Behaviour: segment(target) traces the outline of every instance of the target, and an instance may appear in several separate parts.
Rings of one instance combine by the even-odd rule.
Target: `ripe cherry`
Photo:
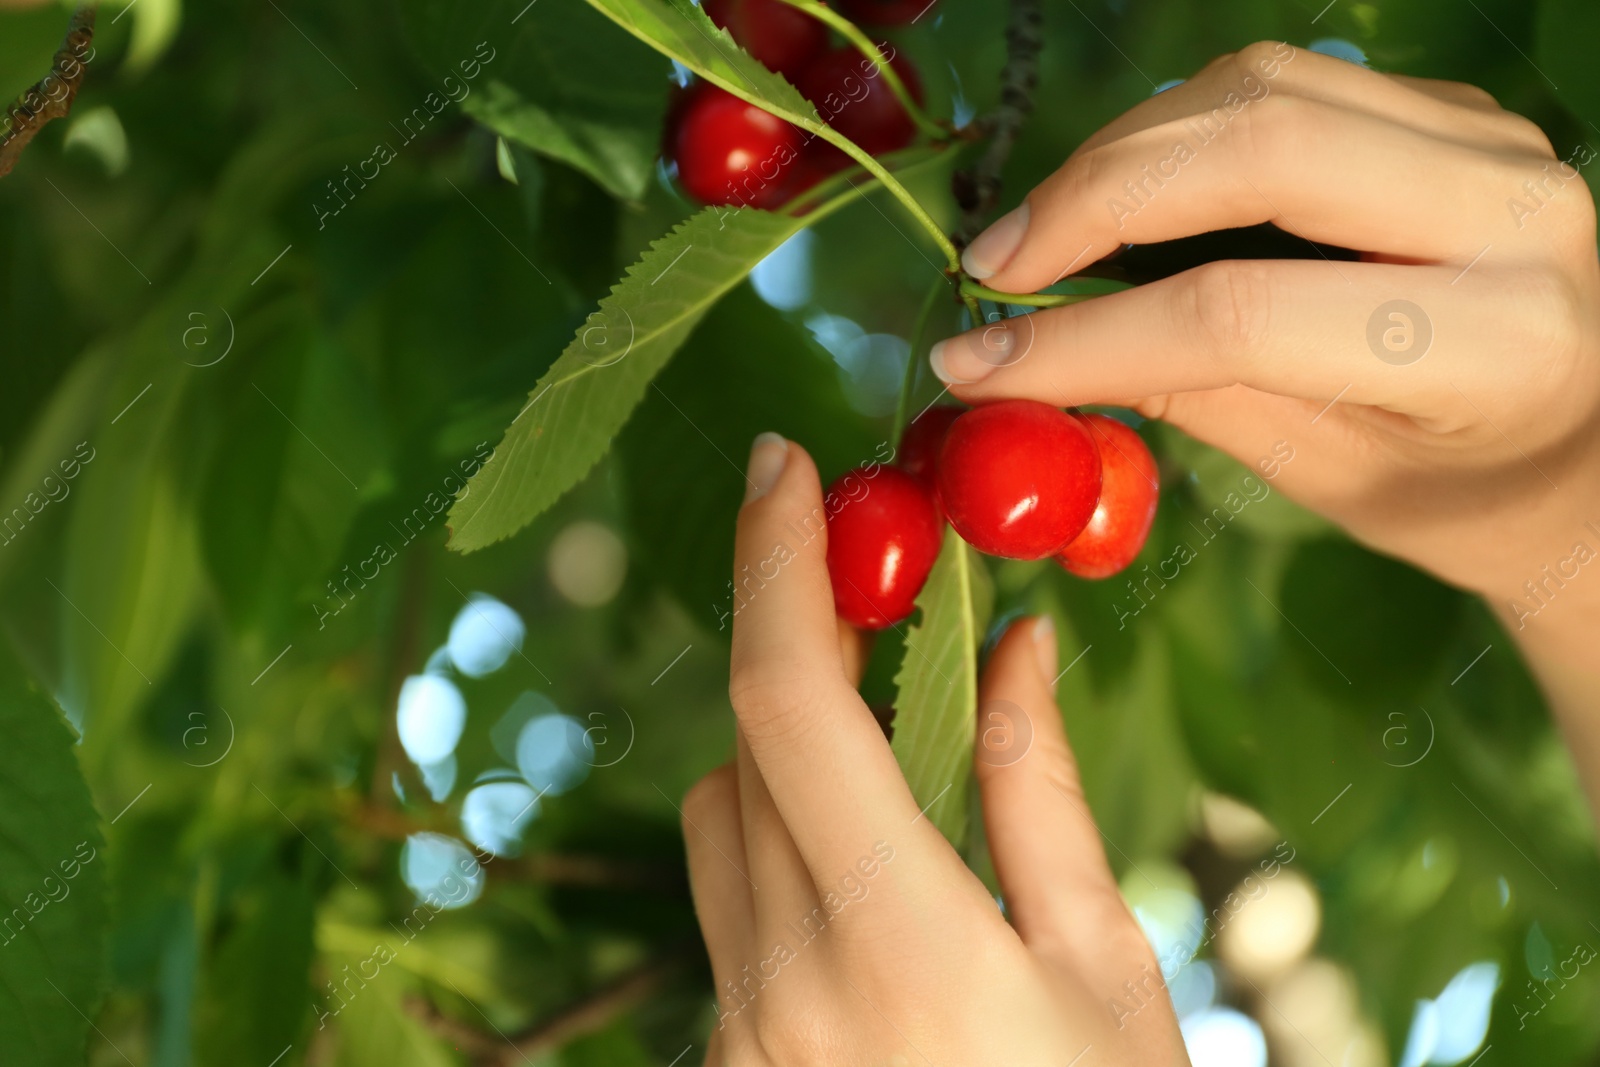
[[[936,0],[838,0],[838,5],[845,14],[855,21],[871,25],[904,25],[917,20],[927,11],[933,7]]]
[[[908,617],[938,555],[942,537],[942,527],[928,489],[900,469],[878,465],[849,471],[830,486],[826,496],[828,535],[827,561],[838,615],[853,625],[867,629],[882,629]]]
[[[669,129],[669,150],[678,167],[679,178],[688,194],[707,204],[742,204],[754,207],[772,207],[789,196],[788,181],[804,145],[801,131],[765,111],[707,82],[694,86],[674,110]]]
[[[1057,555],[1058,561],[1070,572],[1083,578],[1102,579],[1121,571],[1138,556],[1150,531],[1158,503],[1159,477],[1156,462],[1139,434],[1119,420],[1094,413],[1083,417],[1095,438],[1103,473],[1099,504],[1085,529]]]
[[[899,467],[932,489],[936,487],[936,471],[938,454],[949,428],[966,409],[949,405],[940,405],[928,409],[917,416],[905,429],[902,435],[896,462]]]
[[[981,406],[961,415],[949,429],[938,461],[939,499],[952,526],[970,544],[988,554],[1018,559],[1038,559],[1054,555],[1083,530],[1096,508],[1101,488],[1101,469],[1093,438],[1081,418],[1033,400],[1007,400]]]
[[[783,75],[792,82],[809,63],[827,47],[827,30],[823,23],[802,11],[779,0],[705,0],[704,9],[714,23],[727,31],[744,50],[767,67]]]
[[[816,106],[822,119],[840,133],[874,156],[905,147],[915,138],[916,129],[909,114],[883,80],[877,65],[850,46],[824,52],[802,72],[795,86]],[[894,71],[899,75],[913,99],[920,105],[923,99],[923,90],[916,70],[905,56],[894,53],[890,45],[879,44]],[[830,145],[824,145],[834,157],[844,155]]]

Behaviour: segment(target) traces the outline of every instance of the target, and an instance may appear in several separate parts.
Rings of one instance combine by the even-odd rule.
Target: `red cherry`
[[[934,6],[935,0],[838,0],[838,5],[842,12],[855,21],[872,25],[904,25],[918,20],[923,14]]]
[[[827,562],[838,615],[857,627],[880,630],[908,617],[939,553],[943,531],[929,491],[913,477],[895,468],[876,465],[849,471],[830,486],[826,496],[828,535]]]
[[[936,463],[939,452],[949,428],[966,409],[949,405],[930,407],[907,426],[902,435],[896,464],[932,490],[936,485]]]
[[[696,85],[673,111],[668,144],[685,190],[694,198],[708,204],[742,204],[755,207],[772,207],[789,196],[788,179],[800,157],[803,140],[801,131],[769,113],[707,82]]]
[[[1103,474],[1099,503],[1084,530],[1058,554],[1058,561],[1070,572],[1083,578],[1102,579],[1121,571],[1139,555],[1151,528],[1157,506],[1159,479],[1156,462],[1139,434],[1119,420],[1092,413],[1083,418],[1093,433],[1101,461]]]
[[[714,23],[727,31],[744,50],[767,67],[783,75],[792,82],[811,60],[827,47],[827,30],[823,23],[802,11],[779,0],[705,0],[704,9]]]
[[[987,554],[1019,559],[1039,559],[1055,554],[1082,531],[1095,511],[1101,488],[1101,469],[1093,438],[1081,418],[1033,400],[1008,400],[980,406],[959,416],[948,432],[938,461],[939,498],[949,522],[966,541]]]
[[[843,47],[824,52],[801,73],[795,86],[816,106],[824,122],[874,156],[910,145],[917,132],[909,114],[884,82],[876,64],[852,47]],[[880,43],[880,48],[916,103],[922,104],[923,92],[917,72],[907,57],[895,53],[891,45]],[[833,146],[825,146],[832,153],[843,155]]]

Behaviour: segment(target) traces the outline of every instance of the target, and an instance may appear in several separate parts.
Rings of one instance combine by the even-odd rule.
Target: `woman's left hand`
[[[1011,921],[930,821],[923,817],[871,712],[858,695],[841,647],[827,568],[821,489],[814,464],[799,446],[764,434],[751,451],[748,498],[739,517],[736,567],[742,605],[734,623],[730,696],[738,720],[736,760],[699,781],[683,802],[683,818],[693,892],[713,971],[720,1016],[706,1059],[715,1065],[1004,1065],[1008,1067],[1175,1067],[1189,1063],[1153,952],[1120,895],[1087,807],[1053,696],[1057,648],[1047,618],[1013,624],[993,654],[982,681],[980,702],[1005,701],[1031,721],[1034,742],[1024,757],[1005,766],[976,763],[990,849]],[[768,559],[782,562],[775,577],[751,578]],[[795,532],[818,531],[804,543]]]

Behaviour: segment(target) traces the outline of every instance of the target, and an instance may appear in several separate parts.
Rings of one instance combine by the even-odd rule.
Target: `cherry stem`
[[[960,284],[960,290],[964,297],[988,300],[995,303],[1044,308],[1059,307],[1093,299],[1095,294],[1024,294],[1005,292],[984,286],[964,275]]]
[[[852,167],[827,178],[799,194],[791,201],[776,209],[779,213],[794,217],[808,217],[821,203],[828,202],[842,191],[848,190],[851,197],[870,191],[876,183],[864,187],[854,180],[862,175],[862,171]],[[889,172],[905,176],[918,172],[926,165],[940,158],[948,148],[943,145],[923,145],[889,155],[885,161],[893,169]]]
[[[886,59],[877,45],[850,20],[818,0],[783,0],[835,30],[876,66],[885,83],[903,106],[917,127],[925,134],[937,140],[949,140],[952,132],[929,117],[911,95],[903,80]]]
[[[920,310],[913,331],[907,361],[893,423],[892,440],[897,451],[909,420],[909,411],[930,322],[941,295],[948,292],[947,282],[941,278],[932,284]]]

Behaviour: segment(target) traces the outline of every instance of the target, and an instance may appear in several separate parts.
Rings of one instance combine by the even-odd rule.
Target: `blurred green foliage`
[[[465,557],[448,551],[441,511],[466,464],[494,445],[623,270],[693,210],[661,179],[655,158],[671,65],[576,1],[400,4],[146,0],[105,10],[76,115],[109,108],[72,138],[74,117],[47,127],[0,186],[0,516],[24,509],[0,545],[0,618],[9,648],[0,675],[0,901],[8,913],[85,841],[97,857],[0,955],[0,1059],[46,1065],[88,1062],[437,1065],[516,1058],[501,1035],[530,1042],[539,1063],[667,1064],[712,1020],[672,802],[731,751],[722,611],[743,451],[754,431],[773,428],[810,446],[828,478],[871,456],[891,424],[809,326],[821,312],[907,339],[937,262],[881,194],[816,224],[808,303],[776,311],[741,283],[710,309],[660,375],[596,425],[598,464],[518,535]],[[1591,1063],[1600,1035],[1600,987],[1583,978],[1524,1030],[1506,1006],[1531,976],[1534,942],[1565,951],[1593,935],[1600,870],[1570,768],[1516,652],[1479,604],[1359,547],[1272,493],[1211,538],[1195,530],[1250,471],[1161,426],[1145,427],[1170,481],[1142,567],[1189,543],[1195,558],[1161,586],[1076,582],[1050,566],[994,564],[998,619],[1049,608],[1062,620],[1062,708],[1115,866],[1198,855],[1194,797],[1202,785],[1253,804],[1292,842],[1324,900],[1321,953],[1349,967],[1396,1057],[1417,1002],[1475,959],[1498,960],[1504,974],[1489,1039],[1502,1063]],[[1091,0],[1048,8],[1038,107],[1005,173],[1012,203],[1075,145],[1164,82],[1257,39],[1346,38],[1382,69],[1475,82],[1542,125],[1561,154],[1600,135],[1593,7],[1578,0],[1392,0],[1388,2]],[[461,683],[469,706],[462,781],[494,764],[487,728],[521,691],[538,690],[577,718],[627,711],[628,755],[539,807],[520,856],[489,863],[481,900],[437,917],[413,942],[395,931],[416,903],[399,876],[401,839],[417,831],[458,832],[459,797],[432,803],[395,737],[395,699],[475,590],[511,603],[527,623],[524,653],[495,676]],[[893,36],[920,66],[933,115],[992,106],[1004,53],[1000,2],[940,0],[939,16]],[[601,607],[576,606],[549,579],[551,543],[580,518],[621,533],[631,561],[619,595]],[[68,10],[0,10],[0,93],[18,93],[48,71]],[[868,672],[868,696],[889,698],[903,643],[888,636]],[[943,169],[909,183],[940,222],[955,221]],[[337,985],[383,944],[399,950],[353,997]],[[545,1041],[550,1022],[600,1004],[588,1032]],[[383,544],[394,548],[373,579],[343,585]],[[1225,894],[1214,855],[1201,889]]]

